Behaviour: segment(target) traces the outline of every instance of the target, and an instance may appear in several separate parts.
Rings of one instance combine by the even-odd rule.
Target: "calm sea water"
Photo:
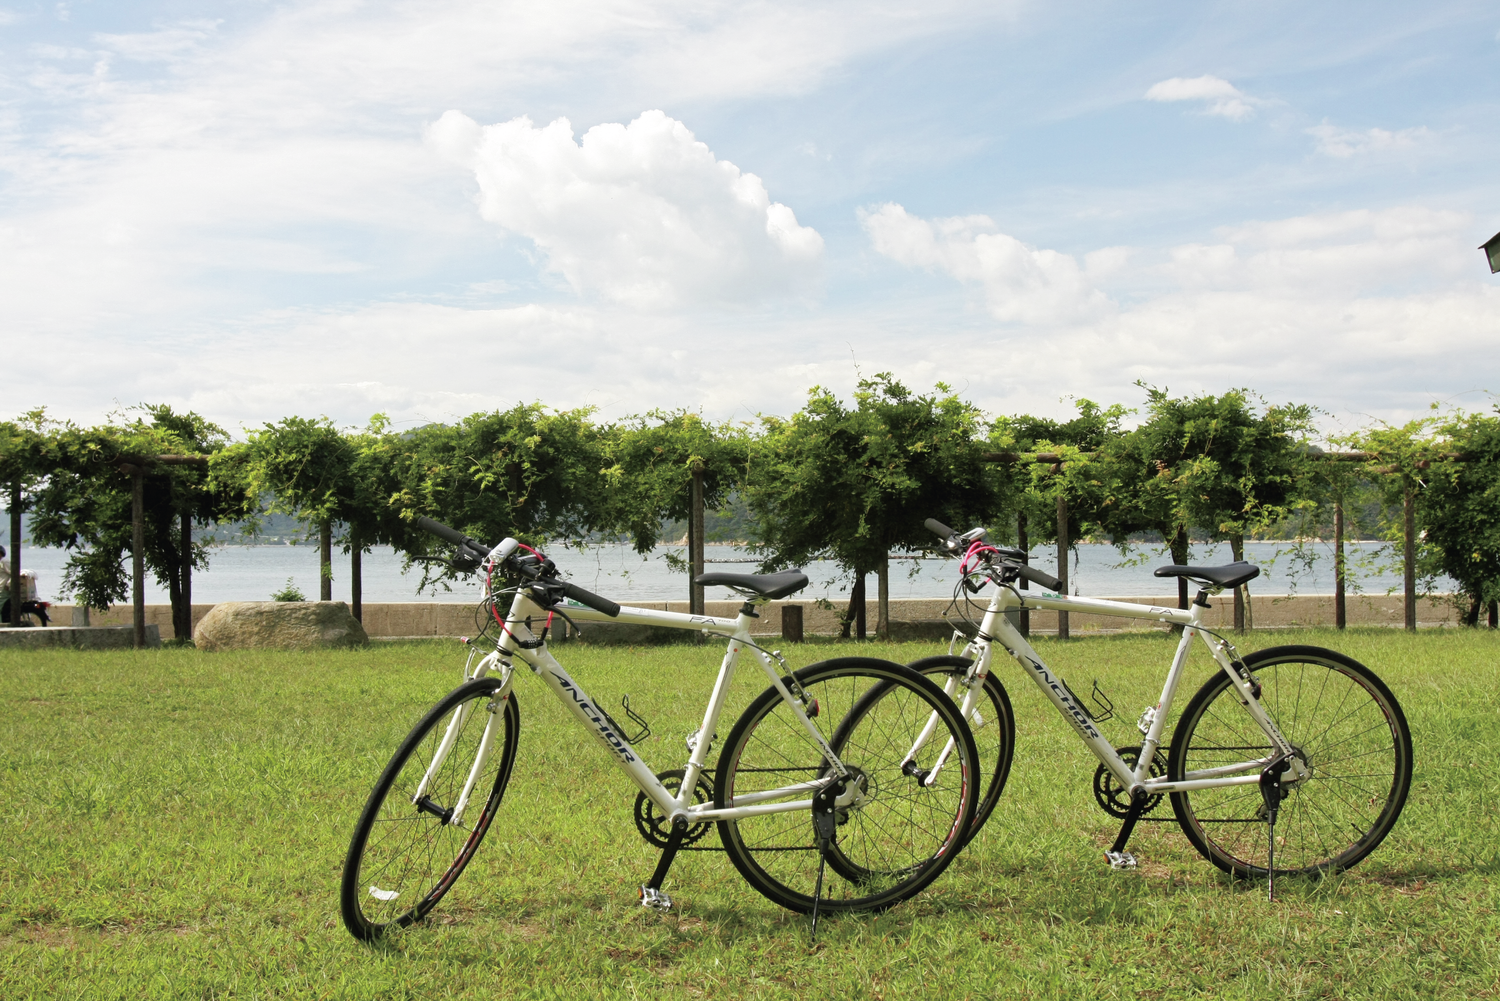
[[[290,580],[310,598],[318,595],[317,552],[313,546],[223,546],[212,550],[210,570],[194,575],[193,596],[196,603],[267,599]],[[664,546],[642,557],[626,546],[611,545],[580,551],[559,549],[550,554],[573,582],[619,601],[686,599],[687,575],[669,570],[665,555],[686,556],[683,547]],[[1137,546],[1127,557],[1108,545],[1080,544],[1070,565],[1070,584],[1077,593],[1096,596],[1175,595],[1175,583],[1152,577],[1151,569],[1172,562],[1157,546]],[[1332,593],[1332,545],[1308,544],[1299,560],[1290,544],[1246,543],[1246,558],[1262,567],[1262,576],[1250,585],[1255,594]],[[363,595],[365,602],[452,601],[478,600],[478,584],[458,584],[419,593],[420,567],[403,572],[401,556],[388,548],[380,548],[363,559]],[[957,564],[946,560],[918,560],[892,565],[891,590],[892,598],[938,598],[952,594]],[[66,553],[59,549],[26,548],[22,566],[39,574],[38,589],[45,600],[65,602],[71,598],[59,592]],[[812,583],[803,596],[837,598],[847,593],[850,582],[831,563],[817,562],[804,568]],[[730,562],[748,558],[738,547],[709,546],[709,570],[753,572],[754,562]],[[1362,589],[1373,594],[1400,588],[1400,574],[1356,568]],[[1193,546],[1191,562],[1213,565],[1231,561],[1228,545]],[[333,593],[336,600],[349,598],[349,559],[335,553]],[[1031,553],[1034,566],[1055,573],[1056,548],[1038,548]],[[1367,543],[1349,546],[1351,564],[1362,555],[1373,558],[1381,546]],[[165,590],[154,586],[148,576],[147,603],[166,603]],[[708,600],[734,597],[727,589],[710,588]],[[868,581],[870,597],[874,598],[874,577]]]

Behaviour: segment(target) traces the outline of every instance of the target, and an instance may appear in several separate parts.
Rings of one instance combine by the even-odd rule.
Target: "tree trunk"
[[[1068,558],[1070,546],[1069,529],[1069,514],[1066,498],[1060,494],[1057,499],[1057,577],[1060,583],[1060,593],[1065,596],[1069,593],[1068,578]],[[1057,614],[1058,620],[1058,639],[1069,639],[1069,613],[1059,610]]]
[[[1493,600],[1488,603],[1488,624],[1489,628],[1494,629],[1500,624],[1500,604]]]
[[[855,636],[859,640],[865,640],[867,636],[866,595],[866,579],[865,574],[859,572],[851,593],[851,607],[854,613]]]
[[[689,522],[690,597],[690,614],[705,615],[705,589],[695,581],[705,571],[705,542],[703,472],[701,465],[696,465],[692,472],[690,517]]]
[[[1017,513],[1017,545],[1022,552],[1028,554],[1027,562],[1029,563],[1029,545],[1027,516],[1023,513]],[[1030,609],[1022,609],[1019,614],[1019,631],[1022,636],[1029,638],[1030,630]],[[1029,589],[1029,581],[1022,577],[1019,581],[1019,588],[1023,590]]]
[[[11,626],[18,627],[21,621],[21,611],[25,598],[21,580],[22,560],[21,550],[22,532],[21,483],[17,480],[11,484],[9,507],[11,549],[9,555],[9,621]]]
[[[331,521],[323,520],[319,526],[319,550],[320,568],[319,579],[320,583],[319,594],[319,600],[326,602],[332,600],[331,533]]]
[[[1234,630],[1238,633],[1244,634],[1246,626],[1245,616],[1244,585],[1234,587],[1234,601],[1233,618]],[[1238,534],[1230,537],[1232,559],[1237,562],[1243,560],[1243,536]]]
[[[1463,625],[1467,627],[1477,627],[1480,613],[1483,605],[1482,598],[1478,595],[1471,595],[1468,610],[1464,613]]]
[[[144,594],[144,518],[143,469],[131,465],[132,487],[132,567],[134,644],[138,650],[146,647],[146,632]]]
[[[193,567],[192,530],[192,520],[190,512],[183,512],[180,517],[179,543],[180,547],[180,581],[182,613],[179,619],[174,608],[174,636],[181,641],[191,641],[193,637],[192,606],[192,571]]]
[[[890,632],[889,615],[889,554],[882,556],[877,572],[878,600],[876,633],[878,638],[882,640],[888,640]]]
[[[356,530],[351,525],[350,530],[351,556],[350,564],[351,582],[351,612],[356,621],[362,621],[362,543]]]
[[[1403,504],[1404,510],[1404,563],[1403,572],[1405,627],[1408,631],[1415,631],[1417,626],[1415,578],[1415,519],[1414,510],[1415,490],[1409,483],[1404,490]]]
[[[1346,578],[1344,535],[1345,528],[1342,499],[1335,501],[1334,512],[1335,554],[1335,624],[1337,629],[1342,630],[1346,628]]]

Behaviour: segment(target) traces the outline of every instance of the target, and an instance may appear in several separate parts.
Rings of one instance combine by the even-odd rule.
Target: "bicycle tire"
[[[1382,842],[1400,815],[1412,778],[1412,743],[1405,716],[1390,689],[1369,669],[1340,653],[1312,646],[1285,646],[1256,651],[1242,661],[1261,686],[1260,702],[1313,774],[1286,789],[1277,817],[1275,865],[1278,875],[1339,871],[1358,863]],[[1257,784],[1172,793],[1171,801],[1180,826],[1193,846],[1217,867],[1239,878],[1263,878],[1267,872],[1268,841],[1263,797]],[[1168,763],[1168,778],[1180,782],[1187,773],[1271,754],[1271,745],[1240,702],[1222,670],[1197,691],[1176,726]]]
[[[914,895],[938,876],[961,848],[974,811],[974,740],[953,702],[925,677],[899,664],[868,658],[841,658],[812,665],[782,680],[790,688],[794,681],[818,709],[812,720],[837,755],[859,775],[869,799],[860,807],[841,809],[818,907],[823,911],[881,910]],[[733,806],[736,796],[827,776],[830,765],[773,685],[756,698],[734,726],[718,761],[714,804],[721,809]],[[784,908],[803,913],[812,911],[819,864],[818,842],[811,809],[718,821],[721,842],[734,865],[754,889]],[[918,778],[901,772],[906,753],[935,711],[940,726],[934,757],[952,735],[958,746],[933,787],[922,786]],[[854,718],[850,711],[875,686],[884,686],[884,697]]]
[[[978,778],[975,812],[964,841],[967,845],[989,819],[1004,789],[1013,761],[1015,742],[1015,725],[1014,714],[1006,689],[992,672],[985,679],[982,695],[966,720],[974,737],[978,754],[976,774]],[[973,663],[970,659],[952,655],[937,655],[910,662],[907,666],[930,678],[964,677]]]
[[[461,684],[426,713],[400,745],[376,783],[357,822],[345,859],[341,887],[341,911],[345,926],[355,938],[370,942],[394,927],[404,927],[424,918],[450,889],[477,850],[499,806],[514,763],[519,729],[519,709],[513,693],[499,707],[501,727],[483,773],[474,784],[464,818],[478,818],[463,826],[450,825],[434,811],[452,806],[468,777],[501,679],[488,677]],[[460,710],[464,715],[452,749],[428,786],[425,809],[413,804],[413,795],[449,726]]]

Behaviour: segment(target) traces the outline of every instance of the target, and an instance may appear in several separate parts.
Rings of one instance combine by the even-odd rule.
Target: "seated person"
[[[35,614],[44,626],[50,625],[50,620],[47,611],[48,603],[37,600],[37,591],[36,578],[33,572],[23,570],[21,576],[23,596],[20,608],[22,614]],[[6,549],[0,545],[0,600],[0,623],[8,624],[10,620],[10,589],[11,575]]]

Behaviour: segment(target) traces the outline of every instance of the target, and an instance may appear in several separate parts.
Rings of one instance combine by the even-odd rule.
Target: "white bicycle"
[[[987,584],[995,587],[976,632],[961,654],[926,658],[907,665],[936,680],[958,702],[976,737],[983,786],[967,841],[991,815],[1008,776],[1014,744],[1014,719],[1005,689],[990,672],[996,646],[1016,660],[1099,760],[1093,787],[1100,807],[1124,823],[1105,858],[1117,869],[1137,864],[1125,847],[1138,821],[1169,796],[1178,824],[1194,848],[1220,868],[1240,878],[1266,878],[1273,894],[1275,874],[1327,872],[1351,867],[1372,852],[1391,831],[1403,807],[1412,778],[1412,742],[1404,714],[1390,689],[1368,668],[1337,652],[1310,646],[1278,646],[1240,657],[1227,638],[1202,625],[1208,597],[1258,577],[1259,568],[1245,561],[1217,567],[1173,565],[1156,569],[1155,577],[1192,579],[1200,587],[1188,610],[1065,595],[1058,579],[1026,565],[1026,553],[988,545],[982,528],[960,535],[938,521],[927,520],[949,554],[960,558],[960,579],[954,598],[965,602]],[[1142,743],[1117,749],[1099,732],[1097,719],[1060,676],[1048,668],[1006,615],[1025,608],[1103,614],[1179,625],[1183,631],[1157,703],[1145,709],[1137,723]],[[1179,717],[1169,747],[1161,743],[1194,640],[1201,638],[1220,670],[1194,694]],[[1053,593],[1038,594],[1015,586],[1023,579]]]
[[[367,799],[346,855],[340,905],[347,930],[363,941],[424,918],[452,886],[474,855],[499,808],[517,753],[519,710],[511,687],[517,664],[536,675],[639,787],[635,818],[641,835],[663,850],[653,875],[640,889],[640,903],[663,911],[672,905],[662,886],[674,857],[716,828],[724,850],[747,881],[770,900],[795,911],[813,913],[814,934],[819,910],[873,910],[891,906],[926,887],[952,861],[973,818],[976,785],[974,741],[956,706],[934,683],[902,665],[869,658],[838,658],[784,675],[785,662],[750,639],[757,606],[805,587],[807,578],[797,571],[765,575],[710,573],[696,579],[704,585],[733,587],[746,598],[736,619],[626,608],[560,579],[551,560],[510,538],[492,548],[427,518],[420,525],[455,545],[454,568],[486,576],[485,607],[500,632],[490,651],[472,645],[463,682],[423,716],[397,750]],[[686,737],[687,759],[680,768],[655,772],[642,758],[624,729],[566,672],[547,648],[549,629],[557,616],[570,622],[623,622],[694,630],[728,639],[727,647],[698,730]],[[748,648],[772,681],[733,725],[710,780],[708,758],[739,658]],[[920,743],[931,751],[906,753]],[[942,753],[941,775],[932,768]]]

